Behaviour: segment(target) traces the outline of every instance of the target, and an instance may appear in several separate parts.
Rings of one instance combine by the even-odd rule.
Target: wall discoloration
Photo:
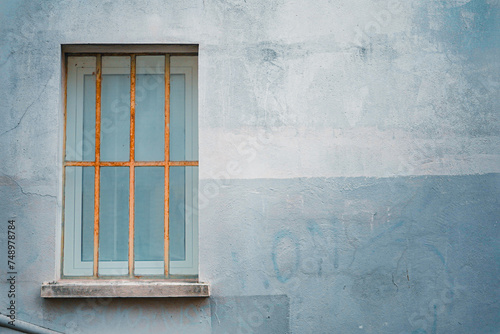
[[[360,325],[368,332],[412,332],[420,329],[431,332],[435,306],[438,332],[461,332],[476,331],[479,323],[484,324],[484,332],[499,326],[493,312],[496,297],[489,288],[497,285],[498,225],[500,193],[498,174],[481,176],[446,176],[395,178],[314,178],[273,180],[234,180],[221,190],[216,200],[202,212],[201,231],[218,228],[217,239],[202,243],[200,264],[205,279],[211,282],[213,295],[287,295],[290,299],[290,328],[295,332],[354,332]],[[226,272],[233,251],[239,253],[241,265],[237,272]],[[242,275],[248,283],[243,287],[239,282]],[[218,240],[226,240],[228,245],[222,248]],[[474,312],[470,310],[471,300],[475,300]],[[236,203],[233,198],[242,199]]]
[[[240,1],[230,0],[154,1],[6,1],[0,4],[0,223],[15,218],[18,226],[18,318],[66,333],[94,333],[175,332],[181,333],[262,332],[264,324],[275,333],[387,332],[394,333],[498,332],[498,240],[500,149],[498,110],[500,98],[499,28],[500,3],[494,0],[398,1]],[[61,43],[176,43],[199,44],[200,232],[200,279],[211,283],[211,300],[41,300],[40,283],[57,279],[62,197],[62,142]],[[269,302],[276,306],[270,320],[246,317],[255,306],[262,316]],[[7,284],[0,274],[0,305],[6,296]],[[4,249],[6,234],[4,224],[0,224],[0,248]],[[221,319],[221,309],[229,316]]]

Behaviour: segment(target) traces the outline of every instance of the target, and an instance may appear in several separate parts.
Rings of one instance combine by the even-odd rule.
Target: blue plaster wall
[[[397,1],[265,1],[209,0],[169,1],[23,1],[0,1],[0,262],[6,251],[6,221],[16,218],[18,250],[18,319],[66,333],[499,333],[499,311],[500,123],[498,119],[500,99],[500,3],[494,0]],[[40,283],[57,279],[62,207],[62,143],[61,44],[79,43],[199,43],[200,223],[200,279],[211,284],[212,296],[208,299],[44,300],[40,298]],[[0,314],[5,309],[7,299],[6,266],[0,264]]]
[[[352,333],[356,332],[379,333],[495,333],[498,329],[499,226],[500,177],[497,173],[480,176],[446,176],[391,178],[317,178],[246,181],[239,180],[229,183],[220,196],[227,200],[206,210],[209,219],[224,227],[218,238],[232,245],[224,251],[216,241],[206,250],[215,255],[217,264],[207,277],[214,283],[214,293],[233,296],[248,295],[289,296],[291,329],[298,333]],[[243,199],[240,203],[232,200],[237,197]]]

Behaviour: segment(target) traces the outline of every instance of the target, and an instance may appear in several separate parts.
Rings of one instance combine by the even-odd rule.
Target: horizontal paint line
[[[200,132],[200,155],[203,167],[200,171],[200,179],[248,179],[271,178],[324,177],[390,177],[420,175],[474,175],[500,172],[500,137],[488,136],[474,138],[455,135],[443,136],[439,138],[427,138],[418,133],[402,130],[380,130],[374,127],[346,129],[318,128],[320,129],[284,127],[267,130],[247,127],[238,129],[216,128],[205,129]],[[216,145],[203,143],[217,143]]]

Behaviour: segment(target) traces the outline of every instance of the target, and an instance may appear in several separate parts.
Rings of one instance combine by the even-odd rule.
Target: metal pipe
[[[3,314],[0,314],[0,327],[4,327],[16,331],[24,333],[35,334],[62,334],[62,332],[58,332],[30,323],[16,319],[13,326],[8,323],[12,321],[11,318]]]

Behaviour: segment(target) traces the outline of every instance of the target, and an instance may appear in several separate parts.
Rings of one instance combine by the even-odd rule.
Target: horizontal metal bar
[[[199,164],[199,162],[197,161],[169,161],[169,166],[198,166]]]
[[[65,167],[72,166],[84,166],[82,167],[88,166],[92,166],[90,167],[96,166],[96,163],[92,161],[93,162],[85,161],[68,161],[64,162],[64,164]]]
[[[97,166],[106,167],[115,167],[146,166],[198,166],[200,162],[196,161],[131,161],[119,161],[111,162],[101,161],[97,163],[93,161],[66,161],[63,166],[70,167],[93,167]]]

